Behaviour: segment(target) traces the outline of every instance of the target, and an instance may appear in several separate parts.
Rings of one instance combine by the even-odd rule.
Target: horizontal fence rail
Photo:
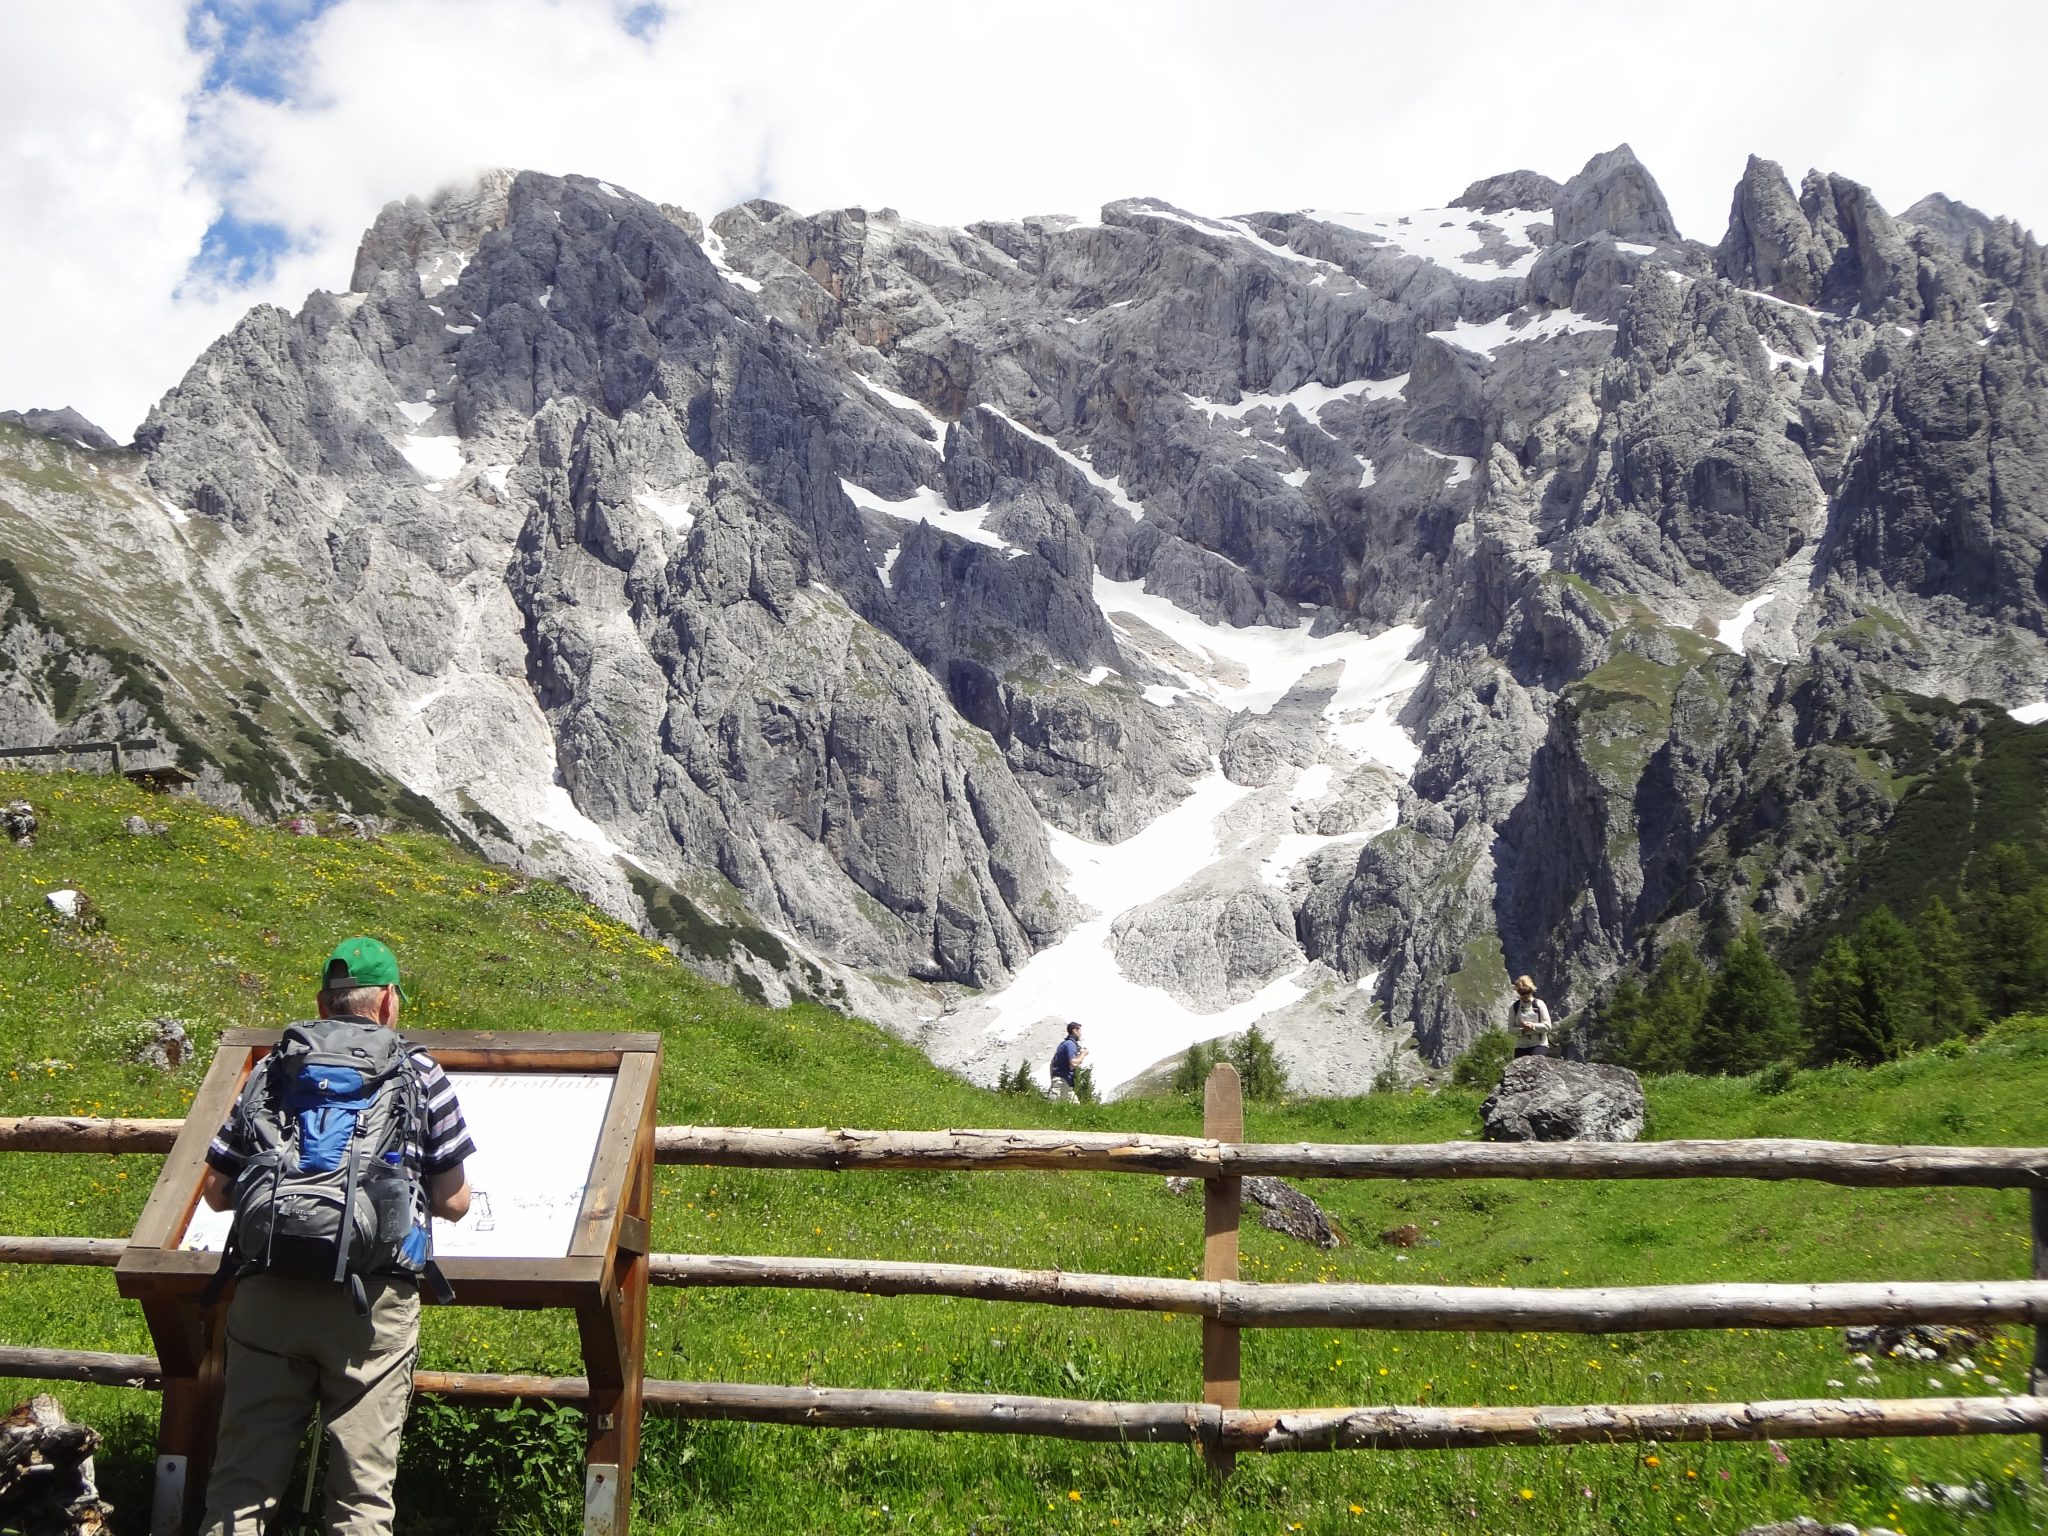
[[[1207,1181],[1204,1280],[881,1260],[693,1254],[649,1254],[650,1283],[694,1287],[773,1287],[1175,1313],[1204,1318],[1204,1403],[1132,1403],[1017,1396],[646,1380],[645,1410],[673,1416],[810,1426],[1035,1435],[1081,1440],[1194,1443],[1221,1477],[1236,1452],[2041,1433],[2048,1472],[2048,1395],[1577,1406],[1356,1407],[1256,1410],[1238,1408],[1237,1330],[1254,1326],[1589,1334],[1742,1327],[1780,1329],[1925,1322],[2035,1325],[2035,1393],[2048,1392],[2048,1148],[1893,1146],[1798,1140],[1675,1141],[1643,1143],[1258,1144],[1242,1141],[1242,1119],[1221,1112],[1213,1076],[1206,1137],[1027,1130],[894,1131],[673,1126],[655,1129],[655,1160],[670,1165],[832,1171],[1103,1171],[1186,1176]],[[2022,1188],[2030,1191],[2033,1281],[1671,1285],[1566,1289],[1247,1282],[1235,1279],[1236,1190],[1240,1179],[1257,1175],[1323,1179],[1799,1179],[1859,1188]],[[0,1151],[109,1154],[169,1152],[182,1120],[0,1117]],[[141,1356],[0,1346],[0,1374],[161,1389],[157,1360]],[[458,1402],[589,1401],[586,1379],[418,1371],[415,1389]],[[117,1238],[0,1236],[0,1263],[112,1267],[127,1245]]]
[[[663,1127],[655,1132],[658,1163],[820,1170],[1004,1169],[1133,1172],[1200,1177],[1515,1179],[1637,1179],[1704,1178],[1801,1179],[1864,1187],[1934,1186],[2048,1188],[2048,1148],[1898,1146],[1781,1139],[1620,1143],[1269,1144],[1119,1133],[960,1130],[909,1132],[821,1128],[787,1129]]]
[[[1231,1143],[1196,1137],[1120,1133],[1004,1130],[880,1131],[841,1128],[772,1129],[672,1126],[656,1129],[656,1161],[676,1165],[825,1170],[1073,1170],[1146,1173],[1204,1178],[1264,1176],[1335,1179],[1662,1179],[1695,1178],[1800,1179],[1857,1187],[1965,1187],[2048,1189],[2048,1148],[1873,1145],[1790,1139],[1608,1143],[1469,1143],[1405,1144]],[[168,1151],[182,1122],[173,1119],[0,1118],[0,1150],[81,1153],[159,1153]]]
[[[1721,1283],[1627,1287],[1542,1288],[1214,1281],[920,1262],[742,1255],[652,1254],[648,1263],[651,1284],[683,1287],[808,1289],[885,1296],[916,1295],[1113,1310],[1161,1312],[1213,1318],[1242,1327],[1363,1328],[1389,1331],[1612,1333],[1738,1327],[1785,1329],[1926,1322],[1990,1324],[2048,1322],[2048,1281]],[[125,1247],[125,1239],[0,1236],[0,1262],[112,1268]]]
[[[1470,1407],[1382,1406],[1272,1410],[1223,1409],[1204,1403],[1111,1402],[1010,1395],[864,1390],[647,1379],[644,1400],[647,1411],[687,1419],[748,1421],[820,1428],[911,1430],[1039,1436],[1083,1441],[1189,1443],[1248,1453],[1363,1449],[1455,1449],[1528,1444],[1603,1444],[2048,1433],[2048,1399],[2033,1397],[1791,1400],[1732,1403]],[[155,1389],[161,1384],[156,1359],[143,1356],[0,1347],[0,1375]],[[586,1378],[417,1371],[415,1391],[465,1403],[551,1402],[575,1405],[589,1398]]]
[[[1917,1322],[2031,1323],[2048,1319],[2048,1281],[1820,1283],[1814,1284],[1721,1283],[1561,1289],[1370,1284],[1210,1281],[915,1262],[710,1255],[650,1255],[650,1281],[657,1285],[816,1289],[877,1295],[921,1295],[1204,1316],[1246,1327],[1366,1328],[1391,1331],[1616,1333],[1744,1326],[1783,1329]]]

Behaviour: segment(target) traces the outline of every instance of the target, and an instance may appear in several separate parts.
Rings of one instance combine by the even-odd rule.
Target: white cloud
[[[583,172],[706,213],[759,194],[806,209],[862,203],[940,222],[1092,208],[1117,196],[1154,195],[1215,214],[1268,208],[1437,206],[1473,177],[1523,164],[1563,178],[1593,153],[1627,138],[1661,181],[1687,233],[1715,241],[1747,152],[1782,160],[1795,179],[1812,163],[1868,181],[1894,210],[1933,189],[2048,227],[2048,148],[2027,121],[2032,88],[2021,78],[2048,31],[2035,6],[2011,0],[1957,0],[1930,29],[1916,0],[1789,8],[1774,0],[1642,6],[1635,0],[1583,0],[1568,9],[1486,0],[1417,7],[1388,0],[1306,0],[1250,13],[1234,0],[1043,0],[1028,8],[959,5],[956,0],[778,0],[676,7],[646,41],[621,30],[619,0],[342,0],[303,28],[290,103],[213,95],[188,106],[203,72],[166,0],[80,0],[13,18],[0,68],[0,335],[0,405],[74,403],[121,434],[246,302],[297,304],[311,286],[342,286],[359,233],[383,202],[464,179],[488,164]],[[171,298],[222,195],[240,218],[282,222],[302,244],[271,278],[236,296]]]

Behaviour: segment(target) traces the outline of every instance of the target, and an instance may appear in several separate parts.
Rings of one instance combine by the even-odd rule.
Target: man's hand
[[[471,1193],[463,1164],[458,1164],[451,1168],[430,1176],[427,1182],[428,1207],[432,1215],[451,1222],[460,1222],[468,1212],[471,1201]]]
[[[233,1181],[228,1175],[208,1164],[205,1171],[200,1192],[201,1198],[208,1207],[217,1212],[230,1210],[233,1198]]]

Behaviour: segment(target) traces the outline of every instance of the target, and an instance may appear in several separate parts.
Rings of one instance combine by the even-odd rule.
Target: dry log
[[[1349,1449],[1434,1449],[1516,1444],[1622,1443],[1820,1438],[1875,1438],[2048,1432],[2048,1399],[2034,1397],[1800,1400],[1731,1403],[1441,1408],[1388,1406],[1283,1410],[1227,1410],[1197,1403],[1123,1403],[1036,1397],[649,1380],[646,1384],[645,1409],[678,1417],[841,1427],[1035,1435],[1079,1440],[1213,1442],[1227,1449],[1267,1452]],[[157,1361],[145,1357],[0,1347],[0,1375],[159,1388]],[[460,1402],[585,1401],[590,1391],[586,1379],[420,1371],[414,1389]]]
[[[161,1387],[161,1372],[156,1357],[97,1352],[61,1350],[0,1345],[0,1377],[48,1380],[68,1380],[106,1386],[131,1387],[158,1391]]]
[[[653,1284],[818,1289],[881,1295],[922,1295],[1199,1315],[1245,1327],[1365,1328],[1410,1331],[1610,1333],[1741,1326],[1799,1328],[1900,1321],[2025,1322],[2048,1319],[2048,1281],[1761,1284],[1730,1283],[1565,1289],[1351,1284],[1264,1284],[914,1262],[749,1256],[658,1254],[650,1258]]]
[[[63,1265],[111,1267],[117,1264],[127,1245],[126,1239],[116,1238],[74,1237],[0,1236],[0,1263],[32,1265]]]
[[[1388,1407],[1271,1412],[1241,1411],[1225,1422],[1224,1442],[1240,1450],[1269,1452],[1362,1449],[1452,1449],[1525,1444],[1757,1441],[1767,1439],[1843,1439],[2025,1433],[2048,1428],[2048,1400],[2008,1395],[1995,1398],[1842,1399],[1606,1406],[1535,1406],[1456,1408]]]
[[[836,1128],[772,1129],[662,1126],[656,1132],[657,1162],[712,1166],[809,1169],[1075,1169],[1185,1175],[1194,1177],[1644,1179],[1715,1177],[1798,1179],[1865,1187],[1935,1186],[2048,1188],[2048,1148],[1893,1146],[1796,1140],[1681,1141],[1631,1143],[1240,1144],[1202,1138],[1091,1132],[976,1130],[892,1132]]]
[[[648,1380],[644,1401],[646,1412],[696,1419],[723,1419],[829,1428],[865,1428],[1030,1435],[1082,1441],[1190,1443],[1214,1440],[1227,1416],[1227,1410],[1204,1404],[1106,1402],[1012,1395],[853,1390],[809,1387]]]
[[[61,1153],[168,1153],[184,1121],[163,1119],[102,1119],[87,1117],[34,1116],[13,1118],[0,1117],[0,1150]]]
[[[88,1426],[68,1421],[60,1405],[48,1395],[39,1395],[0,1416],[0,1526],[32,1536],[102,1536],[114,1507],[98,1497],[92,1456],[100,1443],[100,1435]]]
[[[674,1164],[797,1169],[1080,1169],[1209,1177],[1376,1178],[1695,1178],[1807,1179],[1849,1186],[2048,1187],[2048,1148],[1892,1146],[1798,1140],[1674,1141],[1634,1143],[1235,1144],[1194,1137],[1118,1133],[964,1129],[928,1132],[883,1132],[841,1128],[772,1129],[671,1126],[656,1129],[657,1161]],[[73,1153],[168,1152],[182,1121],[24,1116],[0,1119],[0,1150]]]

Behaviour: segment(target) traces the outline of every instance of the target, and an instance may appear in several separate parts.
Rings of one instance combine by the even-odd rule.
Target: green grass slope
[[[413,981],[412,1023],[437,1027],[659,1029],[667,1040],[662,1122],[900,1127],[1058,1125],[1196,1132],[1195,1110],[1176,1100],[1069,1109],[969,1088],[869,1027],[808,1006],[775,1013],[699,981],[656,947],[561,890],[479,864],[437,839],[397,835],[373,845],[255,828],[191,802],[152,801],[107,778],[4,775],[0,797],[32,799],[45,825],[32,851],[0,846],[0,1113],[180,1114],[221,1028],[277,1024],[306,1010],[311,973],[334,938],[365,929],[391,938]],[[636,1529],[648,1532],[918,1531],[1724,1533],[1800,1513],[1919,1532],[2030,1532],[2044,1523],[2031,1440],[1521,1450],[1248,1458],[1219,1497],[1184,1448],[654,1422],[640,1472]],[[1859,1191],[1721,1182],[1539,1184],[1503,1182],[1311,1185],[1352,1241],[1327,1255],[1250,1225],[1243,1236],[1247,1278],[1573,1286],[1658,1281],[2020,1277],[2027,1267],[2025,1199],[1994,1192]],[[1176,1400],[1199,1396],[1199,1325],[1191,1320],[926,1299],[711,1290],[654,1296],[649,1369],[666,1377]],[[825,1175],[670,1168],[659,1173],[655,1241],[661,1251],[815,1253],[1193,1276],[1200,1261],[1200,1204],[1142,1176],[1025,1174]],[[2022,1389],[2031,1341],[2014,1329],[1959,1379],[1944,1368],[1881,1363],[1865,1386],[1834,1332],[1721,1332],[1594,1338],[1273,1330],[1245,1335],[1246,1405],[1714,1400],[1837,1394]],[[1974,1052],[1917,1057],[1876,1071],[1803,1074],[1776,1096],[1738,1079],[1653,1082],[1650,1135],[2043,1142],[2048,1032],[2011,1025]],[[566,1409],[474,1413],[423,1402],[408,1433],[400,1529],[416,1533],[575,1529],[581,1421]],[[156,1169],[154,1158],[0,1157],[0,1225],[12,1233],[126,1234]],[[146,1352],[147,1331],[104,1271],[0,1268],[0,1342]],[[1451,1091],[1251,1109],[1248,1134],[1258,1140],[1439,1140],[1476,1134],[1478,1094]],[[423,1354],[431,1367],[578,1372],[575,1333],[564,1315],[452,1309],[429,1314]],[[126,1530],[141,1529],[157,1401],[148,1394],[60,1386],[67,1408],[109,1434],[100,1470]],[[131,1060],[148,1020],[181,1017],[201,1045],[199,1060],[166,1077]],[[63,885],[87,891],[106,925],[83,934],[48,921],[42,894]],[[1982,1484],[1991,1509],[1966,1516],[1913,1500],[1916,1483]],[[1411,1221],[1426,1243],[1397,1252],[1375,1234]],[[135,812],[170,823],[158,838],[121,830]]]

